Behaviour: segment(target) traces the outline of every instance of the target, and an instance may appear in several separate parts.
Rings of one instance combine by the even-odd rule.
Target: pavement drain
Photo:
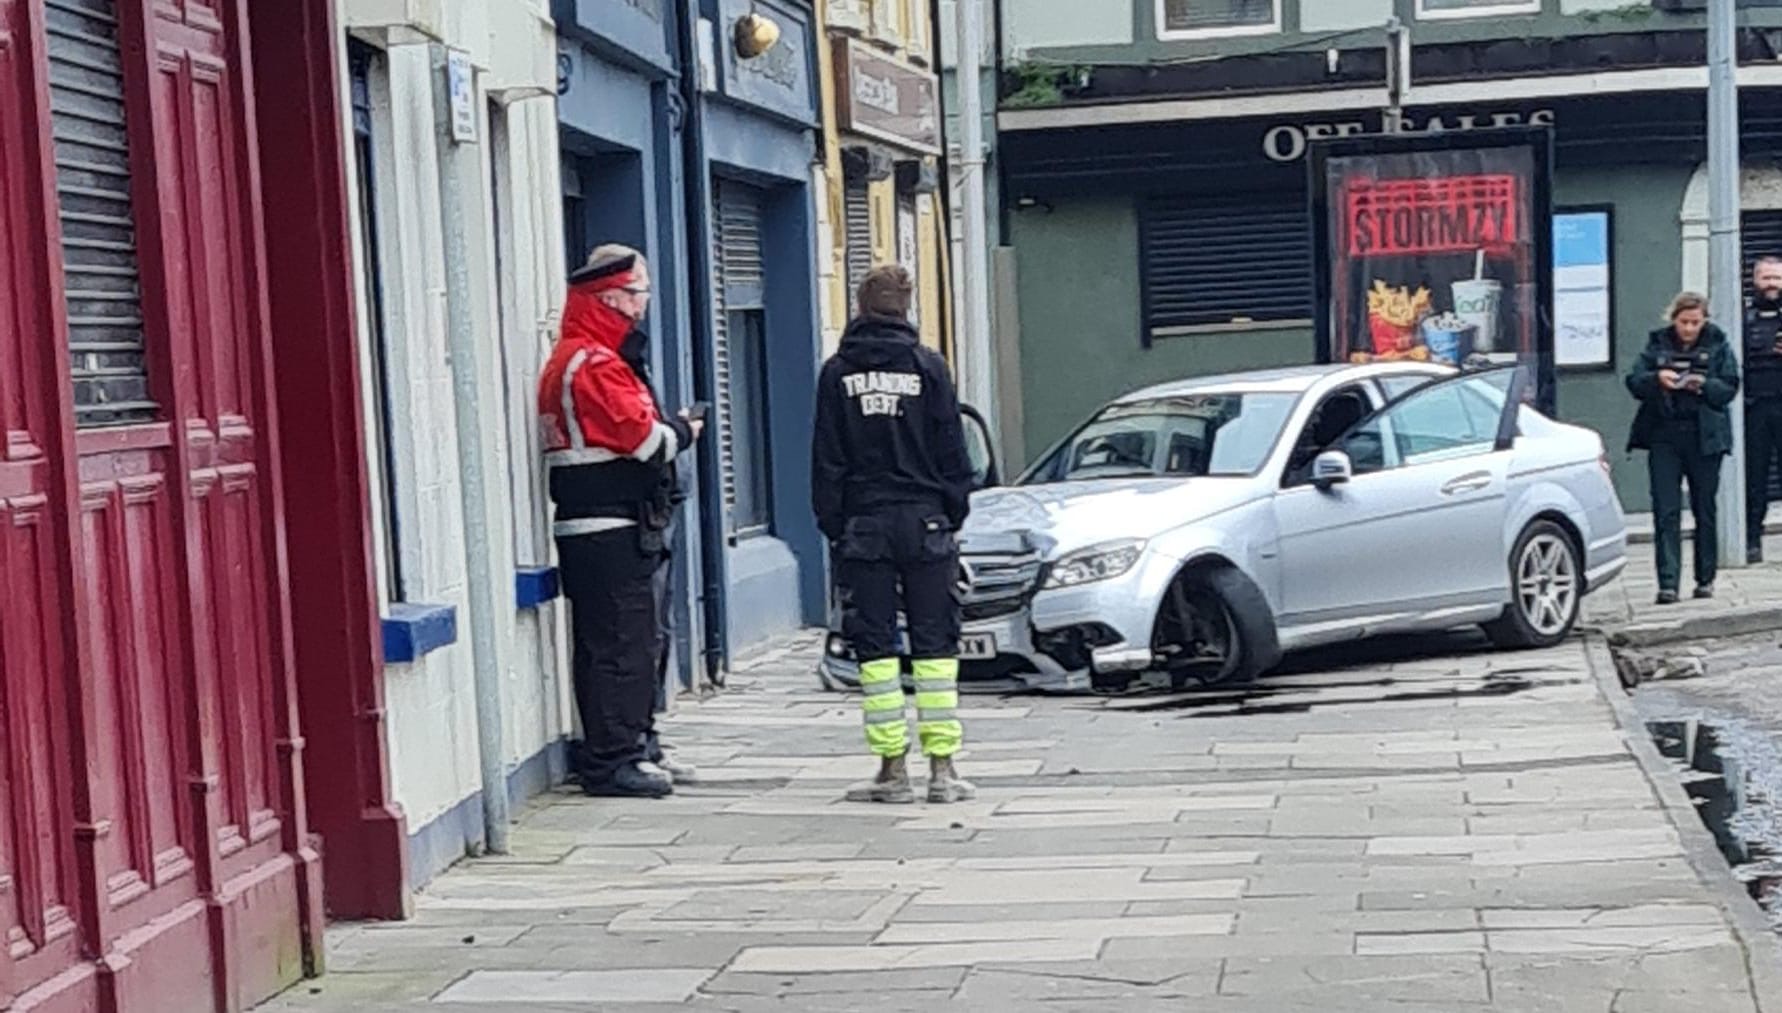
[[[1683,784],[1705,826],[1711,832],[1733,872],[1768,916],[1772,929],[1782,933],[1782,815],[1773,786],[1782,786],[1782,754],[1771,734],[1732,718],[1721,717],[1647,721],[1647,726],[1661,754],[1677,764]]]

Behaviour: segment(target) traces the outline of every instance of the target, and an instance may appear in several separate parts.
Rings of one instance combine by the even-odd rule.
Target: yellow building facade
[[[824,351],[832,352],[854,310],[853,293],[861,277],[876,264],[902,263],[918,282],[916,320],[923,342],[951,357],[941,94],[934,68],[939,59],[929,0],[827,0],[816,5],[824,24],[819,55],[823,120],[823,162],[818,168],[819,265],[823,275]]]

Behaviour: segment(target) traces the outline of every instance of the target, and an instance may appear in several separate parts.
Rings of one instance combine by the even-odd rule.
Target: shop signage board
[[[1606,207],[1569,210],[1554,215],[1553,236],[1553,263],[1555,362],[1561,368],[1601,368],[1613,366],[1613,326],[1611,277],[1612,211]]]
[[[942,142],[938,83],[934,75],[880,53],[856,39],[844,38],[836,40],[836,62],[838,69],[840,118],[844,130],[923,154],[940,155]]]
[[[1535,367],[1537,402],[1551,409],[1553,392],[1551,145],[1549,129],[1480,130],[1463,134],[1370,136],[1313,141],[1308,149],[1318,312],[1316,316],[1320,361],[1410,361],[1468,365],[1523,363]]]

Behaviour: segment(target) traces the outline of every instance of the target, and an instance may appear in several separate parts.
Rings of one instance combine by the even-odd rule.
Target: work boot
[[[914,794],[909,777],[905,755],[882,757],[880,771],[873,781],[850,788],[846,794],[846,801],[888,804],[909,804],[914,802]]]
[[[937,757],[930,757],[931,771],[927,798],[930,803],[945,804],[973,799],[975,795],[975,785],[959,777],[952,757]]]
[[[645,770],[641,764],[627,764],[618,768],[604,781],[584,780],[584,791],[587,795],[601,797],[625,797],[658,798],[673,794],[673,781],[668,774],[659,770]]]

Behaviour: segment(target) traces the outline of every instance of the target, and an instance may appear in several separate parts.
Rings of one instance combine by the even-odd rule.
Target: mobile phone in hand
[[[696,402],[686,410],[686,415],[689,420],[702,421],[706,418],[710,405],[706,402]]]

